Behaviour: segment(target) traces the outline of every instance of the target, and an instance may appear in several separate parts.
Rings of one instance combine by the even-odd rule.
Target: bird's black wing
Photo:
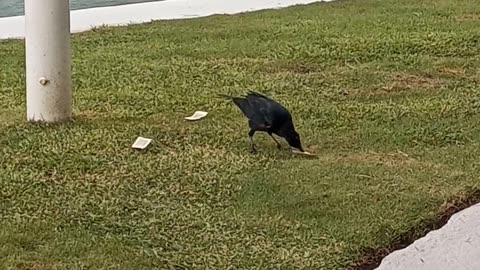
[[[249,119],[256,124],[264,128],[271,127],[273,122],[272,115],[272,102],[267,98],[261,95],[248,94],[246,98],[252,110],[252,117]]]
[[[249,119],[253,118],[254,112],[249,102],[246,98],[238,97],[231,97],[232,100],[235,105],[240,108],[240,109],[245,116]]]
[[[264,130],[269,128],[273,125],[274,119],[274,113],[277,103],[273,100],[261,94],[256,92],[251,91],[244,97],[236,97],[224,95],[220,95],[221,97],[231,99],[237,107],[239,107],[242,112],[249,120],[252,125],[260,130]]]

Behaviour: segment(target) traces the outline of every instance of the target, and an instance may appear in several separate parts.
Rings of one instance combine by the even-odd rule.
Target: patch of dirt
[[[412,165],[421,163],[422,162],[409,156],[409,155],[402,152],[392,153],[383,153],[370,152],[366,153],[356,153],[345,157],[346,160],[354,162],[365,163],[370,163],[384,166],[389,167],[411,166]]]
[[[22,263],[18,263],[15,268],[15,269],[20,270],[36,270],[51,269],[52,265],[42,262],[24,262]]]
[[[465,14],[454,17],[457,22],[470,22],[475,21],[480,22],[480,14],[476,14],[472,13],[474,14]]]
[[[265,65],[264,70],[268,73],[281,73],[288,72],[286,73],[308,74],[313,73],[320,72],[324,71],[321,67],[316,65],[310,64],[296,63],[292,62],[290,63],[272,63],[268,65]]]
[[[401,151],[394,152],[388,153],[381,153],[371,151],[367,152],[352,153],[347,155],[319,155],[319,159],[325,162],[332,162],[336,163],[339,162],[360,163],[372,165],[376,165],[383,166],[391,168],[408,167],[440,168],[441,168],[447,165],[443,164],[439,164],[417,159]],[[320,152],[315,147],[311,146],[307,148],[314,153]]]
[[[445,203],[441,206],[435,219],[419,224],[404,234],[399,236],[386,247],[374,248],[366,249],[363,258],[352,264],[353,265],[347,269],[349,270],[372,270],[378,267],[383,259],[388,255],[394,251],[402,249],[408,246],[418,239],[424,236],[429,232],[441,228],[447,223],[451,216],[458,212],[478,203],[480,203],[480,190],[477,189],[468,191],[464,194]]]
[[[399,96],[411,93],[431,93],[435,94],[443,84],[445,79],[440,78],[440,77],[427,74],[421,75],[415,74],[401,73],[397,72],[397,73],[382,75],[385,79],[381,82],[377,82],[368,86],[365,86],[361,88],[351,89],[346,89],[342,94],[369,98],[376,97],[378,98]]]
[[[426,75],[422,76],[410,74],[401,73],[397,73],[392,76],[385,86],[380,89],[390,92],[394,92],[408,90],[412,90],[425,89],[427,90],[436,88],[441,85],[441,79]]]
[[[440,73],[452,76],[464,76],[465,74],[465,70],[462,68],[448,68],[445,67],[437,69]]]

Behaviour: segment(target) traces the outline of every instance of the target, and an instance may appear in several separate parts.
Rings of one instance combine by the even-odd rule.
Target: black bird
[[[304,152],[299,135],[295,129],[290,112],[283,106],[274,100],[256,92],[251,91],[244,97],[236,97],[225,95],[220,95],[223,97],[232,100],[234,104],[238,106],[242,112],[248,119],[250,130],[248,134],[251,140],[252,152],[256,152],[255,146],[253,141],[253,137],[256,131],[267,132],[277,145],[278,149],[282,147],[272,134],[275,134],[286,139],[286,140],[290,146],[298,149],[302,152]]]

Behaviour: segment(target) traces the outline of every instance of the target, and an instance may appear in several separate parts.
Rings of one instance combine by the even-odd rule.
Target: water
[[[70,0],[70,4],[71,10],[82,9],[96,7],[108,6],[121,5],[133,3],[149,2],[156,1],[162,1],[160,0]],[[0,0],[0,17],[6,17],[13,16],[24,15],[24,0]],[[39,1],[43,0],[36,0]]]

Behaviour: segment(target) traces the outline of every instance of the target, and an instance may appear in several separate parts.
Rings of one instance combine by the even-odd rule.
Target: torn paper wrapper
[[[192,115],[193,116],[185,117],[186,120],[193,121],[199,120],[205,117],[208,113],[204,111],[197,111]]]
[[[294,149],[293,148],[292,153],[297,154],[308,156],[314,156],[316,155],[307,151],[303,152],[302,152],[298,150]]]
[[[137,149],[145,149],[151,143],[152,139],[150,139],[142,137],[138,137],[134,143],[133,142],[132,148]]]

